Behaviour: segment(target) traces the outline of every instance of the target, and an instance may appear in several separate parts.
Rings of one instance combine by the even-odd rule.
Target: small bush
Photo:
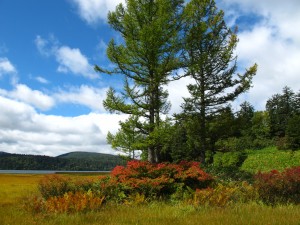
[[[244,152],[228,152],[224,153],[220,152],[217,152],[214,156],[213,166],[217,168],[232,167],[240,167],[243,163],[246,160],[247,156]]]
[[[47,212],[58,213],[67,213],[82,212],[98,210],[101,206],[105,198],[104,196],[97,196],[92,193],[94,192],[89,191],[84,193],[80,192],[73,193],[71,192],[66,193],[62,196],[56,197],[51,197],[47,199],[44,206]]]
[[[275,170],[267,173],[263,173],[259,172],[259,173],[255,175],[255,185],[258,191],[260,197],[264,202],[268,204],[287,203],[293,203],[300,204],[300,166],[296,167],[287,169],[282,172]]]
[[[255,200],[257,199],[257,193],[253,186],[252,186],[246,182],[242,182],[236,183],[237,182],[232,182],[224,185],[220,183],[214,188],[210,188],[198,190],[194,193],[193,198],[190,202],[196,206],[202,205],[207,206],[212,206],[223,207],[230,204],[235,203],[243,203]]]
[[[92,188],[93,182],[94,181],[86,179],[78,180],[74,181],[69,178],[59,175],[54,174],[56,175],[48,175],[43,178],[39,183],[38,186],[39,190],[42,195],[43,198],[47,199],[51,197],[55,197],[62,196],[66,193],[69,192],[86,192]]]
[[[71,187],[70,183],[70,179],[62,176],[56,175],[50,175],[46,176],[39,182],[38,187],[40,192],[45,199],[47,199],[53,196],[61,196],[65,194],[67,192],[72,191],[73,188]]]
[[[94,211],[99,209],[102,205],[105,198],[104,196],[95,195],[91,190],[87,192],[79,192],[71,193],[73,192],[68,192],[61,196],[55,197],[50,197],[47,199],[36,197],[29,199],[30,201],[26,204],[25,209],[34,213],[70,213],[81,212]]]

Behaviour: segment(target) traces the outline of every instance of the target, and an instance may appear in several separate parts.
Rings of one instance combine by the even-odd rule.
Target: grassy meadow
[[[218,225],[224,224],[237,225],[257,224],[266,225],[278,225],[282,224],[293,225],[300,225],[300,206],[292,206],[292,205],[272,207],[257,203],[237,204],[225,207],[194,207],[190,205],[180,204],[170,204],[157,202],[143,205],[133,205],[129,206],[125,205],[103,206],[100,211],[95,212],[68,214],[34,214],[25,210],[28,197],[37,194],[37,185],[39,181],[45,175],[0,174],[0,225],[31,225],[35,224],[44,225],[52,225],[57,224],[65,225],[70,224],[74,225],[91,224],[116,225],[122,224],[145,225],[166,225],[170,224],[175,225],[193,225],[197,224]],[[71,176],[75,179],[90,178],[96,178],[96,176],[60,175],[61,176]]]

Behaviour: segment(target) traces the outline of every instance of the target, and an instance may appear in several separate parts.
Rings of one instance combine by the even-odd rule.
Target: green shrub
[[[218,140],[215,144],[215,149],[216,147],[217,151],[224,152],[230,152],[243,150],[249,147],[248,146],[247,144],[248,142],[247,140],[242,141],[238,138],[234,137],[231,138],[223,139]]]
[[[213,165],[214,167],[219,168],[230,167],[228,168],[236,167],[240,167],[247,157],[247,155],[243,152],[228,152],[224,153],[220,152],[217,152],[214,156]]]
[[[260,150],[251,150],[247,151],[248,156],[246,160],[245,160],[240,169],[243,171],[248,172],[254,174],[258,172],[259,171],[264,172],[268,172],[274,169],[279,170],[277,171],[282,171],[287,168],[298,166],[300,166],[300,151],[280,151],[278,150],[274,147],[269,147],[271,148],[267,148]]]

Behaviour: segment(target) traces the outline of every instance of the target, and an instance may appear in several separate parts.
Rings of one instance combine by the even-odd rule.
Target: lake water
[[[111,171],[60,171],[42,170],[0,170],[0,174],[48,174],[65,173],[108,173]]]

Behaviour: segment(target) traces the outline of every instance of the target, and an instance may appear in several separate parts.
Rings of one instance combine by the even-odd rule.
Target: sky
[[[76,151],[94,152],[116,154],[106,142],[106,137],[108,130],[113,133],[117,131],[119,121],[126,119],[126,115],[111,114],[104,110],[102,103],[106,96],[106,92],[110,86],[118,89],[122,88],[123,78],[118,75],[113,76],[96,73],[93,68],[95,64],[108,68],[112,65],[106,57],[107,44],[112,38],[117,39],[121,37],[107,24],[107,13],[115,9],[116,5],[126,0],[0,0],[0,150],[11,153],[32,154],[55,156],[69,152]],[[238,34],[239,42],[236,49],[239,69],[241,73],[257,62],[259,70],[253,80],[253,86],[251,90],[241,96],[232,104],[235,110],[244,101],[248,101],[258,110],[264,110],[266,101],[273,95],[281,92],[284,86],[288,86],[298,92],[300,88],[300,0],[217,0],[218,8],[224,10],[227,24],[232,27],[239,26]],[[187,78],[182,80],[170,83],[167,88],[169,92],[169,99],[172,105],[170,115],[176,112],[180,112],[180,105],[183,97],[188,97],[186,86],[191,80]]]

